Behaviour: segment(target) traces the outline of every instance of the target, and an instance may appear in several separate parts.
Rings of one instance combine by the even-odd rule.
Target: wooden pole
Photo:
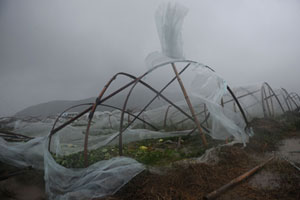
[[[210,193],[203,198],[206,200],[210,200],[214,199],[220,195],[222,193],[226,191],[231,187],[239,183],[245,179],[252,175],[256,172],[273,159],[274,159],[274,156],[273,156],[266,161],[255,167],[249,171],[236,178],[232,180],[228,183],[224,185],[218,189]]]
[[[183,93],[186,101],[193,117],[194,119],[194,121],[201,136],[204,146],[207,146],[207,142],[204,134],[201,127],[198,119],[196,115],[190,100],[188,96],[182,81],[179,75],[175,65],[173,62],[172,64],[171,64],[175,74],[180,86]]]

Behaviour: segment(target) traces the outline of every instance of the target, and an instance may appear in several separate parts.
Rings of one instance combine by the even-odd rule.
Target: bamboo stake
[[[198,119],[196,115],[190,100],[188,96],[182,81],[179,75],[175,65],[174,63],[171,63],[173,69],[175,73],[175,74],[180,86],[183,93],[186,101],[188,105],[192,115],[194,119],[194,121],[201,136],[204,146],[207,146],[207,142],[204,134],[201,127]]]
[[[274,156],[273,156],[267,160],[259,165],[255,167],[249,171],[236,178],[232,180],[228,183],[224,185],[218,189],[210,193],[203,198],[206,200],[210,200],[214,199],[220,195],[224,192],[226,191],[231,187],[239,183],[252,175],[260,169],[269,162],[274,159]]]

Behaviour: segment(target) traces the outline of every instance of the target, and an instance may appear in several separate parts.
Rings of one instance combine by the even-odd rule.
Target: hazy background
[[[22,109],[35,104],[55,100],[75,100],[96,96],[110,77],[119,71],[123,71],[138,75],[147,70],[143,60],[152,51],[161,50],[154,20],[154,13],[161,1],[157,0],[91,0],[87,1],[59,0],[44,1],[40,0],[13,1],[9,0],[0,0],[0,116],[11,115]],[[300,0],[295,0],[190,0],[186,0],[181,2],[190,10],[185,20],[183,33],[185,57],[213,67],[232,87],[267,81],[274,87],[283,87],[291,91],[299,93],[300,57]]]

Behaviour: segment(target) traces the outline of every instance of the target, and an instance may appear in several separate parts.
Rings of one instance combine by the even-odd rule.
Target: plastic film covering
[[[82,200],[102,197],[113,194],[135,176],[144,170],[144,166],[133,159],[125,157],[116,157],[109,160],[100,161],[86,168],[80,169],[69,169],[57,164],[50,153],[48,152],[47,145],[44,145],[45,180],[46,186],[46,191],[49,199],[70,199]]]
[[[244,130],[246,125],[242,118],[239,115],[224,107],[222,107],[221,102],[222,97],[227,93],[227,85],[225,81],[214,72],[209,69],[205,67],[197,67],[195,70],[196,76],[193,80],[192,85],[192,95],[201,101],[206,104],[208,110],[211,116],[211,120],[212,126],[211,136],[216,139],[225,139],[231,136],[235,137],[235,140],[245,144],[248,140],[248,137]]]
[[[45,137],[38,137],[36,138],[24,143],[22,142],[10,143],[12,142],[6,142],[4,139],[0,138],[0,161],[15,166],[23,168],[24,167],[31,167],[39,169],[43,169],[44,165],[43,158],[44,154],[43,153],[43,142],[45,141]]]
[[[168,2],[169,3],[164,3],[160,5],[155,14],[155,19],[158,33],[161,44],[162,52],[167,56],[173,58],[184,58],[183,51],[183,44],[181,32],[183,21],[188,11],[188,9],[178,3],[174,3]]]
[[[204,110],[204,104],[210,115],[207,123],[209,128],[211,130],[209,134],[214,138],[223,140],[232,136],[237,141],[245,144],[248,140],[248,136],[244,129],[246,125],[240,114],[233,111],[232,108],[226,108],[221,105],[221,100],[224,95],[228,95],[227,86],[226,82],[211,69],[199,63],[183,60],[174,60],[156,52],[151,54],[147,57],[146,62],[151,72],[152,72],[159,68],[168,68],[171,70],[170,63],[189,63],[192,70],[188,78],[186,78],[185,85],[194,108],[202,111],[198,116],[201,122],[205,119]],[[164,117],[161,115],[159,110],[166,110],[167,106],[156,110],[145,112],[147,119],[154,119],[157,123],[165,121],[161,119]],[[168,117],[167,122],[173,122],[171,123],[182,121],[185,117],[181,113],[175,114],[176,110],[171,107],[168,112]],[[189,113],[189,109],[185,101],[177,102],[177,103],[181,108]],[[185,126],[192,128],[195,122],[186,120],[188,121],[185,122],[190,124]]]

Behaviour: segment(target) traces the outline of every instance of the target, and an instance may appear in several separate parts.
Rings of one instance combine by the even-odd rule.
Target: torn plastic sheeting
[[[46,191],[48,198],[57,200],[64,199],[80,200],[96,198],[114,194],[117,191],[135,176],[144,170],[144,166],[133,159],[125,157],[116,157],[109,160],[100,161],[86,168],[80,169],[69,169],[57,164],[47,149],[47,140],[44,144],[44,152],[45,174]]]
[[[244,130],[245,123],[239,115],[235,113],[230,110],[224,108],[220,105],[221,99],[227,92],[227,85],[225,81],[214,72],[207,68],[195,64],[194,72],[196,75],[192,81],[191,90],[192,96],[197,99],[201,102],[205,103],[209,112],[211,116],[212,123],[212,127],[211,136],[216,139],[226,139],[232,135],[235,139],[235,140],[245,144],[248,140],[248,137]]]
[[[155,14],[155,19],[162,50],[162,53],[169,57],[173,58],[177,58],[181,59],[184,58],[183,53],[183,44],[181,32],[183,21],[188,11],[188,9],[178,3],[174,3],[168,2],[169,3],[164,3],[160,5]]]
[[[30,166],[37,169],[44,170],[45,174],[46,193],[47,193],[49,199],[89,199],[113,194],[135,176],[144,170],[144,166],[133,159],[124,157],[117,157],[110,160],[101,161],[83,169],[68,169],[63,167],[56,163],[52,156],[48,151],[47,145],[49,140],[44,137],[39,137],[24,143],[10,143],[0,138],[0,161],[19,167],[26,167]]]
[[[235,137],[235,140],[245,144],[248,140],[248,136],[244,129],[246,125],[239,113],[236,113],[230,109],[224,108],[220,105],[222,97],[227,94],[227,84],[224,80],[209,68],[202,64],[198,63],[194,61],[182,60],[179,59],[175,60],[156,52],[149,55],[146,59],[146,63],[150,69],[149,74],[154,71],[171,63],[184,62],[191,64],[190,68],[193,68],[193,74],[192,81],[189,85],[185,85],[188,93],[190,97],[193,102],[194,107],[201,104],[205,103],[210,114],[209,123],[213,126],[210,134],[213,138],[223,140],[231,136]],[[150,114],[151,111],[147,111],[148,118],[153,118]]]
[[[32,167],[38,169],[43,169],[44,165],[43,156],[43,142],[45,141],[45,137],[38,137],[23,143],[24,142],[19,142],[15,143],[7,142],[4,139],[0,138],[0,161],[18,167]]]

